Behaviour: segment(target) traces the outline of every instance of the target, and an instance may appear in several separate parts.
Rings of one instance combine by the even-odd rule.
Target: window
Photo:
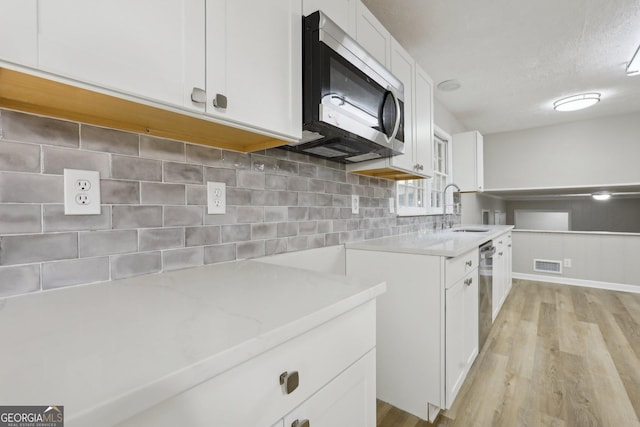
[[[442,214],[442,192],[446,185],[451,182],[451,167],[452,161],[451,154],[452,150],[451,143],[451,137],[436,126],[433,141],[432,151],[433,155],[433,178],[427,179],[419,179],[399,181],[396,188],[397,196],[398,215],[404,216],[415,215],[419,215]],[[452,204],[452,192],[447,195],[448,200],[447,204]]]

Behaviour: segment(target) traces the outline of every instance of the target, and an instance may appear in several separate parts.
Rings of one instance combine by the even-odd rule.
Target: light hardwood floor
[[[451,409],[441,414],[435,425],[442,427],[487,427],[542,426],[575,427],[606,426],[625,427],[640,426],[640,294],[634,294],[536,282],[514,280],[513,288],[492,328],[488,340],[476,360]],[[432,425],[378,400],[378,427],[426,427]]]

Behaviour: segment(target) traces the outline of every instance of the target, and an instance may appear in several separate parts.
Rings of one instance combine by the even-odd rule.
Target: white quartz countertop
[[[0,336],[2,340],[0,355],[0,402],[4,405],[64,405],[66,426],[101,426],[112,425],[212,377],[321,324],[383,293],[386,287],[383,282],[332,275],[250,261],[240,261],[231,263],[51,291],[0,300]]]
[[[466,225],[443,231],[430,232],[426,231],[345,244],[347,249],[369,250],[408,253],[452,257],[458,256],[512,229],[511,225],[488,226],[484,225]],[[456,232],[455,229],[476,230],[484,231],[472,231]]]

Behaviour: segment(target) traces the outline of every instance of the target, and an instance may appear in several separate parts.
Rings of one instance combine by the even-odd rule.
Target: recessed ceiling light
[[[449,92],[454,91],[460,88],[461,84],[459,80],[453,79],[449,79],[451,80],[447,80],[440,82],[437,86],[438,90]]]
[[[604,201],[610,199],[611,195],[611,193],[606,191],[602,191],[594,193],[593,192],[592,196],[595,200],[602,201]]]
[[[594,105],[600,101],[600,93],[585,93],[559,99],[553,103],[554,109],[557,111],[573,111],[582,109],[587,108]]]
[[[640,73],[640,46],[639,46],[628,65],[626,71],[627,75],[631,76],[634,75],[639,75]]]

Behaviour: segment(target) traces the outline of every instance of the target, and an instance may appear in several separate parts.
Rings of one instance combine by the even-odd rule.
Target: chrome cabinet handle
[[[470,286],[472,284],[473,280],[472,278],[467,278],[469,279],[465,279],[464,284],[468,286]]]
[[[194,87],[191,94],[191,98],[192,102],[200,104],[206,104],[206,91],[202,89],[195,87]]]
[[[299,384],[299,375],[297,371],[290,372],[284,372],[280,375],[279,379],[280,383],[283,387],[285,394],[289,394],[296,390]]]
[[[223,95],[218,93],[219,94],[216,94],[213,100],[213,106],[217,108],[224,109],[228,108],[227,107],[227,97]]]
[[[501,252],[498,253],[501,257],[503,254],[502,250]]]
[[[473,263],[473,261],[471,260],[467,261],[465,263],[466,266],[471,267]]]
[[[419,170],[424,170],[424,165],[419,164],[421,165],[419,165]]]
[[[309,420],[299,420],[295,419],[291,425],[291,427],[310,427],[310,423]]]
[[[512,247],[512,244],[509,244],[508,247]]]

